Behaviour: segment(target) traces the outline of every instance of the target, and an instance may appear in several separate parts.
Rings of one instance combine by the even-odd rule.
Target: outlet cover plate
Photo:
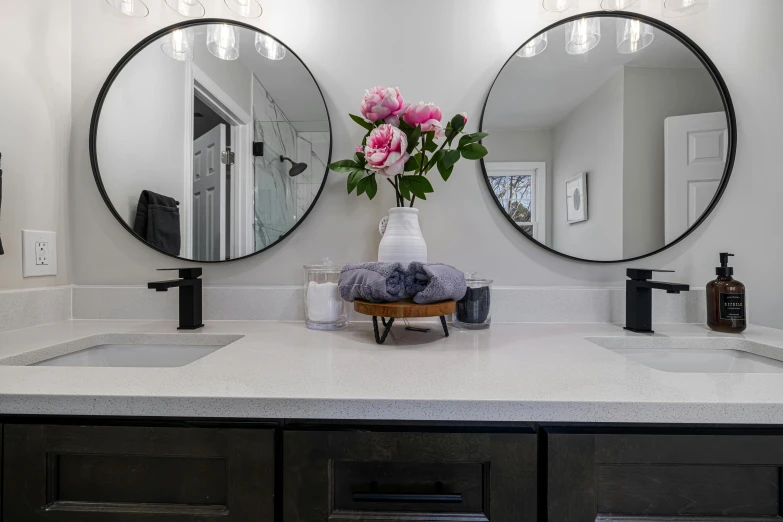
[[[22,237],[23,277],[29,277],[52,276],[57,275],[57,253],[56,232],[22,230]]]

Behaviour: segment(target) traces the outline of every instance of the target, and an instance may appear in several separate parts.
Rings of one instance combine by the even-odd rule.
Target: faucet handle
[[[174,268],[156,269],[159,271],[179,271],[179,278],[184,279],[196,279],[202,276],[202,267],[194,267],[192,268]]]
[[[645,269],[628,268],[627,271],[627,277],[635,281],[645,281],[649,280],[653,277],[653,273],[674,273],[674,270]]]

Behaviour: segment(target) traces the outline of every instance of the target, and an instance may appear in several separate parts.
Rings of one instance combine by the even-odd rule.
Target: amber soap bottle
[[[728,266],[729,258],[734,254],[720,253],[720,267],[716,268],[717,279],[708,283],[706,288],[707,296],[707,316],[708,326],[715,331],[725,333],[741,333],[747,328],[746,317],[745,286],[740,282],[733,279],[734,268]]]

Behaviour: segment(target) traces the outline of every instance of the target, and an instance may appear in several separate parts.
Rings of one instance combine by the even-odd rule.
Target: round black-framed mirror
[[[495,203],[506,219],[531,242],[555,254],[578,261],[600,263],[629,262],[657,254],[679,243],[700,226],[718,204],[730,179],[737,147],[736,116],[727,86],[713,62],[696,43],[676,29],[656,19],[636,13],[601,11],[581,14],[560,20],[533,36],[511,55],[492,84],[483,108],[480,130],[491,134],[485,141],[489,153],[481,162],[485,181]]]
[[[308,216],[325,188],[332,153],[331,120],[323,94],[314,76],[297,54],[269,33],[248,24],[228,19],[200,19],[181,22],[157,31],[133,47],[111,71],[100,92],[93,111],[89,139],[90,158],[96,184],[109,210],[125,229],[144,244],[165,255],[196,263],[216,263],[248,258],[274,247],[291,234]]]

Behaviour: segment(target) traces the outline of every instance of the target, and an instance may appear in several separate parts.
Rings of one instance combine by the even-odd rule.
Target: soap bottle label
[[[720,318],[727,320],[745,320],[744,294],[722,293],[720,296]]]

